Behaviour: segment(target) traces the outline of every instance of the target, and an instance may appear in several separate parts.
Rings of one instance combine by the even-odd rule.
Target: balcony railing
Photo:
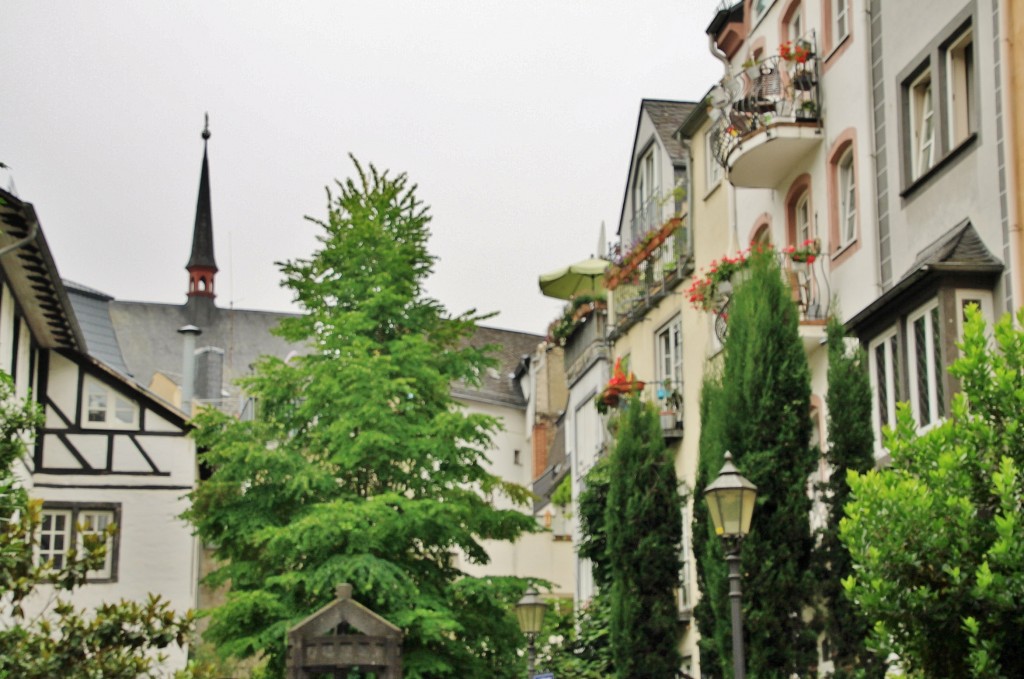
[[[766,58],[722,80],[716,93],[712,95],[712,114],[717,120],[711,132],[712,153],[721,165],[729,169],[732,183],[738,186],[771,188],[812,145],[820,141],[821,111],[818,64],[815,54],[815,37],[811,34],[795,42],[799,51],[795,56],[791,50],[787,58],[777,55]],[[783,143],[765,144],[766,140]]]
[[[666,379],[659,382],[645,384],[644,399],[653,403],[658,407],[664,439],[678,439],[683,437],[683,381],[670,380]]]
[[[655,189],[654,193],[642,202],[643,203],[634,209],[631,222],[631,235],[633,239],[637,239],[649,232],[659,228],[663,225],[662,205],[658,198],[660,194],[659,190]]]
[[[610,291],[614,314],[615,332],[621,332],[641,318],[643,314],[676,287],[691,270],[691,263],[688,251],[687,227],[685,218],[675,218],[665,223],[648,242],[642,243],[624,256],[621,262],[610,268],[606,275],[606,285]]]

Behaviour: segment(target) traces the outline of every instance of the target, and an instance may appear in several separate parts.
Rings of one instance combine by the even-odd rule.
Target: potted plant
[[[802,103],[796,112],[796,116],[798,119],[809,120],[816,120],[818,117],[818,113],[817,104],[812,100],[807,100]]]
[[[805,240],[802,244],[788,246],[785,251],[795,270],[806,272],[810,265],[814,263],[821,252],[821,244],[819,238]]]
[[[603,414],[607,413],[610,407],[617,407],[622,396],[642,391],[646,383],[636,379],[635,375],[631,371],[627,374],[622,365],[622,358],[618,357],[615,363],[612,376],[606,385],[604,390],[595,396],[595,405],[598,411]]]

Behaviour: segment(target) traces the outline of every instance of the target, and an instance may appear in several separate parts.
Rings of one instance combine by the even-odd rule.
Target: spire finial
[[[209,116],[207,111],[204,115],[204,128],[202,133],[202,137],[204,141],[209,139],[211,135],[209,128]]]

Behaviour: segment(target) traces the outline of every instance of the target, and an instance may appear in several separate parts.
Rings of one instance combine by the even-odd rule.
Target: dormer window
[[[653,143],[639,160],[634,181],[633,196],[633,213],[631,241],[635,241],[648,232],[659,226],[659,218],[657,200],[657,184],[655,154],[656,147]]]
[[[119,428],[124,429],[137,427],[138,421],[138,405],[133,401],[123,396],[118,392],[99,381],[91,378],[87,378],[84,387],[84,401],[83,426],[94,428]]]

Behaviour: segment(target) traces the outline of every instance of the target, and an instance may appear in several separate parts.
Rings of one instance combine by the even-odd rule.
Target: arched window
[[[815,237],[814,218],[810,178],[807,173],[797,178],[791,186],[786,198],[787,222],[787,239],[789,245],[799,245]]]
[[[829,202],[828,211],[830,250],[834,255],[841,255],[856,249],[859,238],[859,222],[856,150],[856,132],[854,128],[849,128],[839,134],[828,155],[828,186]]]

